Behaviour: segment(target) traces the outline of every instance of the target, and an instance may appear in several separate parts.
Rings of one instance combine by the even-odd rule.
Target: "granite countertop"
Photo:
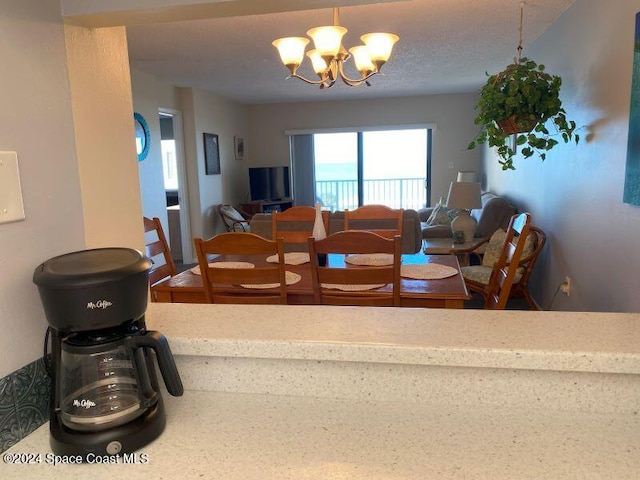
[[[392,308],[287,306],[249,305],[244,306],[151,303],[148,310],[147,323],[149,328],[161,331],[169,338],[174,354],[187,355],[352,361],[460,366],[619,373],[640,373],[640,314],[503,311]]]
[[[636,480],[640,471],[640,419],[636,416],[608,414],[595,415],[577,412],[547,412],[530,409],[511,409],[483,406],[471,409],[454,406],[356,400],[186,391],[184,397],[174,398],[166,396],[168,423],[162,436],[138,452],[138,459],[147,458],[146,464],[86,465],[54,465],[45,463],[48,450],[48,425],[43,426],[6,453],[42,453],[42,464],[20,465],[0,464],[0,476],[3,480],[63,478],[68,480],[153,479],[194,479],[201,478],[227,480],[376,479],[416,479],[512,480],[571,479]]]
[[[620,411],[589,411],[538,407],[531,401],[509,405],[456,403],[456,395],[465,396],[464,383],[453,390],[454,402],[411,399],[402,391],[391,398],[247,393],[193,390],[187,382],[184,397],[174,398],[165,393],[167,428],[161,437],[137,453],[145,463],[90,466],[48,464],[48,425],[44,425],[5,453],[40,454],[40,463],[25,465],[0,464],[0,479],[24,479],[202,478],[255,480],[286,479],[509,479],[588,479],[619,480],[640,478],[640,416],[634,407],[640,370],[640,314],[480,311],[456,310],[290,306],[149,304],[147,325],[166,334],[174,354],[186,365],[200,366],[205,374],[218,373],[224,362],[258,360],[273,366],[273,378],[280,377],[284,364],[345,365],[383,365],[375,372],[394,372],[411,367],[427,372],[450,371],[452,376],[443,379],[447,384],[461,371],[482,372],[478,385],[487,383],[490,374],[526,380],[535,370],[590,386],[595,393],[602,383],[592,383],[591,378],[611,378],[614,386],[623,378],[628,399]],[[246,382],[252,382],[253,370],[242,370]],[[193,379],[194,372],[185,372],[184,379]]]

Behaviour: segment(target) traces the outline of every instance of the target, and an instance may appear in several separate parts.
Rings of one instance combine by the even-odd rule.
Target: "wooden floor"
[[[179,262],[175,262],[175,265],[178,273],[180,273],[194,267],[198,265],[197,263],[189,264],[184,264]]]

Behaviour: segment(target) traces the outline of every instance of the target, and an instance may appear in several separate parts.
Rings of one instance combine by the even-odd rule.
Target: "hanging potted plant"
[[[470,150],[485,142],[492,147],[496,147],[503,170],[514,169],[513,160],[519,146],[525,159],[537,153],[543,161],[547,152],[559,143],[553,136],[561,136],[565,143],[573,139],[577,145],[580,136],[575,133],[576,125],[574,121],[568,120],[559,97],[562,81],[560,77],[545,72],[545,67],[525,57],[520,57],[522,49],[522,8],[521,6],[519,57],[500,73],[490,76],[480,92],[480,99],[475,107],[479,112],[474,122],[481,127],[475,139],[467,146]],[[548,125],[556,131],[551,132],[547,129]]]

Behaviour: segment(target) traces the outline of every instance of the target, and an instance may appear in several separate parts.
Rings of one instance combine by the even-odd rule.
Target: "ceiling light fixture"
[[[363,83],[370,85],[368,79],[377,74],[390,57],[393,46],[399,39],[398,35],[387,33],[370,33],[360,36],[365,45],[354,46],[348,51],[342,46],[342,37],[346,34],[347,29],[339,25],[339,8],[333,8],[333,26],[323,26],[311,29],[307,33],[313,40],[315,48],[306,53],[320,79],[315,81],[306,78],[298,74],[297,70],[304,58],[305,49],[310,40],[305,37],[288,37],[275,40],[271,43],[278,49],[282,62],[290,71],[289,78],[297,78],[309,84],[318,85],[322,88],[329,88],[335,83],[339,76],[346,85],[357,86]],[[353,55],[357,70],[362,77],[356,79],[349,78],[344,72],[343,64]]]

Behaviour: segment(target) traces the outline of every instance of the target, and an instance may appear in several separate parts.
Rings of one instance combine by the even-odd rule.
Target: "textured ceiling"
[[[349,30],[343,41],[346,49],[359,43],[359,36],[367,32],[382,31],[392,32],[401,36],[390,60],[383,68],[384,76],[373,76],[372,86],[349,87],[339,82],[329,90],[321,90],[294,79],[284,80],[289,71],[281,64],[277,51],[271,44],[274,39],[285,36],[304,36],[311,27],[332,24],[332,9],[314,10],[185,21],[127,27],[131,68],[151,74],[164,83],[206,90],[245,104],[347,99],[469,92],[478,90],[486,78],[485,72],[498,72],[517,54],[520,2],[513,0],[413,0],[340,8],[340,23]],[[524,7],[523,56],[527,54],[527,46],[538,38],[575,0],[527,0]],[[315,80],[315,75],[306,61],[298,72]],[[355,70],[349,70],[350,76],[356,76]]]

